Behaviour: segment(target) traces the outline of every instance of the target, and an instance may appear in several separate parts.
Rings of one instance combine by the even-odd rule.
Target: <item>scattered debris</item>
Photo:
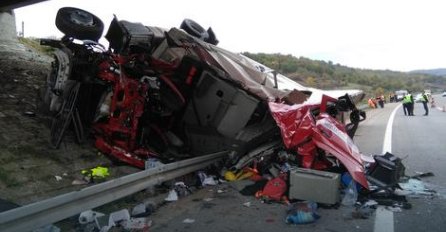
[[[76,179],[72,181],[72,185],[87,185],[89,182],[85,180],[81,179],[83,180],[80,180]]]
[[[36,113],[32,111],[27,111],[23,113],[24,116],[31,117],[35,117],[36,115]]]
[[[89,182],[101,181],[103,180],[110,175],[109,172],[108,168],[100,166],[87,170],[82,170],[81,172],[83,176],[84,174],[84,179],[88,181]]]
[[[173,189],[169,191],[168,195],[165,199],[165,201],[172,202],[172,201],[176,201],[178,200],[178,196],[177,192]]]
[[[189,187],[183,182],[176,182],[174,186],[174,190],[175,190],[178,196],[179,197],[183,197],[191,194],[192,192]]]
[[[155,158],[150,158],[145,161],[145,170],[146,170],[158,167],[164,164],[157,159]]]
[[[254,175],[256,174],[256,173],[250,170],[240,170],[239,172],[235,173],[232,171],[226,171],[224,174],[225,180],[230,181],[243,180],[249,178]]]
[[[319,216],[316,211],[317,209],[317,204],[314,202],[299,202],[291,205],[290,207],[287,211],[287,215],[285,221],[286,223],[291,224],[306,224],[315,222],[316,220],[320,218],[320,214]]]
[[[55,175],[57,176],[54,176],[56,180],[57,181],[61,181],[63,178],[61,176]]]
[[[78,222],[81,224],[85,224],[93,222],[95,222],[98,217],[102,217],[105,215],[102,213],[90,210],[88,210],[83,212],[79,215]]]
[[[402,211],[401,207],[395,206],[387,206],[384,208],[395,213],[396,212],[402,212]]]
[[[197,174],[200,180],[202,186],[208,186],[206,185],[214,186],[218,184],[218,181],[215,180],[216,177],[212,175],[210,175],[208,176],[205,172],[201,171],[200,170]]]
[[[122,226],[124,226],[126,222],[128,222],[130,219],[130,215],[127,209],[123,209],[118,211],[117,211],[110,214],[109,217],[108,225],[101,228],[101,231],[107,231],[111,229],[113,227],[115,227],[119,225]]]
[[[416,172],[416,174],[412,176],[410,176],[410,178],[414,178],[429,177],[433,176],[435,175],[431,172]]]
[[[146,213],[146,205],[143,203],[141,203],[133,207],[132,211],[131,212],[131,216],[136,217],[137,217]]]
[[[227,190],[225,189],[218,189],[217,192],[219,194],[227,192]]]
[[[214,176],[209,176],[207,177],[203,180],[202,185],[204,186],[208,185],[213,186],[218,184],[218,180],[217,182],[214,178]]]
[[[251,206],[251,202],[246,202],[242,204],[244,205],[243,206],[250,208],[249,207]]]
[[[147,218],[143,217],[144,218],[132,218],[124,223],[124,228],[127,230],[133,231],[134,230],[142,230],[144,231],[151,227],[153,221]]]
[[[368,201],[361,205],[357,205],[352,213],[352,217],[358,219],[366,219],[370,217],[376,209],[377,205],[377,202],[372,200],[370,201],[372,202]]]
[[[286,175],[283,175],[272,179],[268,181],[263,189],[255,193],[256,198],[259,198],[266,202],[272,201],[276,201],[279,202],[283,200],[285,196],[284,195],[288,187],[286,181],[287,178]]]
[[[406,192],[401,192],[401,191],[398,193],[405,195],[420,195],[433,196],[435,193],[435,191],[427,189],[424,185],[422,181],[417,179],[410,178],[405,182],[400,182],[399,185],[402,190]]]
[[[193,219],[187,218],[183,220],[183,223],[191,224],[195,222],[195,219]]]
[[[356,188],[356,182],[353,180],[352,180],[347,187],[344,192],[345,192],[341,202],[342,205],[347,206],[354,206],[358,198],[358,193]]]

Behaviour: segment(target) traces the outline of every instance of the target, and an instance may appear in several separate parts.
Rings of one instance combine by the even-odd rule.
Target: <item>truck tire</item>
[[[70,37],[81,40],[89,40],[98,41],[101,36],[103,32],[104,26],[103,22],[96,16],[88,12],[81,9],[70,7],[64,7],[59,9],[58,13],[57,13],[55,22],[57,28],[67,36]]]
[[[206,41],[209,36],[208,33],[201,25],[194,21],[190,19],[184,19],[180,26],[180,28],[187,32],[189,34],[202,40]]]

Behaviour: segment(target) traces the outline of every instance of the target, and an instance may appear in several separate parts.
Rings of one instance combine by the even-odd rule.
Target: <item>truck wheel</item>
[[[56,16],[56,21],[55,21],[57,28],[67,36],[72,37],[76,39],[83,40],[89,40],[98,41],[101,36],[103,32],[104,26],[103,22],[96,16],[86,11],[77,8],[69,7],[60,8]]]
[[[200,25],[196,22],[190,19],[184,19],[182,23],[181,24],[180,28],[184,30],[189,34],[202,40],[206,40],[209,36],[207,31]]]

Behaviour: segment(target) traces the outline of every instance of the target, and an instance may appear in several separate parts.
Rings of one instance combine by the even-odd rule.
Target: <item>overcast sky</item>
[[[159,0],[155,1],[143,0],[51,0],[45,2],[21,8],[15,10],[18,31],[21,31],[21,22],[25,22],[25,36],[41,37],[58,36],[62,35],[55,26],[54,21],[58,8],[66,6],[77,7],[93,13],[102,19],[107,28],[114,14],[120,19],[135,22],[140,22],[148,26],[157,26],[167,28],[178,27],[184,18],[193,19],[206,28],[212,27],[220,42],[219,46],[234,52],[256,52],[290,54],[298,57],[303,56],[313,59],[329,61],[356,68],[384,69],[407,71],[417,69],[446,68],[446,17],[444,0],[280,0]]]

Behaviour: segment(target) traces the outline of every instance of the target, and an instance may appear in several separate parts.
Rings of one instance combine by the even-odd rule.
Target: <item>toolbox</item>
[[[289,198],[292,199],[309,200],[314,201],[319,203],[332,204],[337,203],[340,199],[339,193],[340,181],[340,174],[310,169],[298,168],[290,170],[290,179]]]
[[[379,187],[392,187],[396,185],[399,181],[401,177],[405,176],[405,168],[402,163],[401,159],[392,154],[387,152],[383,155],[374,155],[375,162],[368,170],[367,174],[367,178],[371,183],[376,185]]]

